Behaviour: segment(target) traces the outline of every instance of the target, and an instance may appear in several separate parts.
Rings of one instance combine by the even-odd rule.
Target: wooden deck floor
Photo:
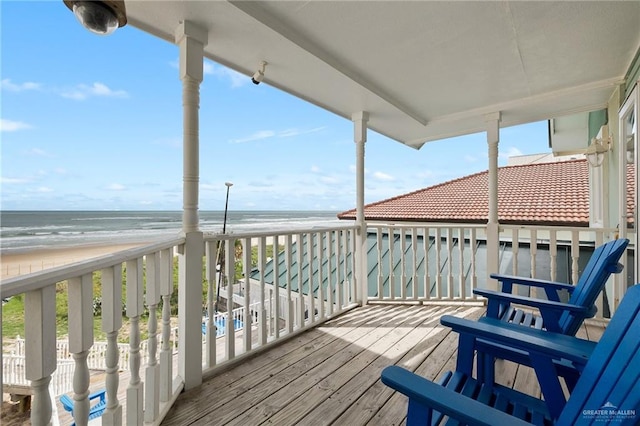
[[[457,334],[440,325],[439,320],[442,315],[449,314],[474,319],[485,313],[482,307],[369,305],[351,311],[249,360],[209,380],[199,387],[182,394],[163,421],[162,425],[255,425],[268,424],[279,425],[398,425],[404,423],[407,402],[405,397],[395,393],[380,382],[380,372],[386,366],[396,364],[412,370],[429,379],[437,378],[442,372],[454,368],[457,345]],[[532,369],[500,361],[496,371],[498,382],[537,396],[541,393]],[[604,328],[596,323],[582,328],[578,336],[598,340]]]

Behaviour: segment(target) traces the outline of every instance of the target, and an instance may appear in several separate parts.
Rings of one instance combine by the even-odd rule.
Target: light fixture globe
[[[91,1],[69,0],[64,0],[65,5],[72,10],[79,22],[90,31],[99,35],[108,35],[112,33],[119,27],[126,25],[126,12],[123,0]]]

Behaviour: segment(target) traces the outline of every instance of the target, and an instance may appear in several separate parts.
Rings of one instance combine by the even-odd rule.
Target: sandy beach
[[[68,247],[55,247],[48,249],[43,249],[13,254],[4,254],[0,255],[0,275],[2,279],[28,274],[50,268],[57,267],[124,250],[145,245],[149,243],[140,242],[136,243],[109,245],[91,245]],[[265,237],[265,245],[272,245],[274,241],[274,237]],[[252,247],[259,244],[259,239],[256,238],[251,240]],[[284,245],[285,238],[281,236],[277,240],[281,246]]]
[[[76,262],[143,245],[147,243],[132,243],[130,244],[106,245],[98,245],[76,246],[72,247],[44,249],[13,254],[4,254],[0,256],[1,278],[3,279],[35,272]]]

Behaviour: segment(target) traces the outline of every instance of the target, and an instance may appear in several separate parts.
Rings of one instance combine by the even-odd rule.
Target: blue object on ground
[[[107,390],[103,389],[90,394],[88,398],[90,402],[96,399],[98,400],[94,405],[90,406],[89,416],[89,420],[97,418],[101,416],[106,408],[106,391]],[[69,412],[74,416],[73,409],[74,411],[74,400],[69,396],[63,393],[59,399],[64,409]],[[76,424],[73,422],[72,426]]]
[[[216,327],[216,337],[220,337],[226,335],[226,318],[220,317],[213,323]],[[243,322],[237,319],[234,319],[234,330],[238,330],[243,328]],[[202,334],[206,334],[208,318],[204,318],[206,319],[202,323]]]

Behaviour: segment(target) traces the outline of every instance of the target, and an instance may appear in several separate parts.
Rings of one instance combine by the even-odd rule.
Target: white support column
[[[488,173],[488,212],[487,235],[487,288],[493,289],[497,289],[497,283],[488,276],[492,273],[498,272],[499,264],[499,235],[498,212],[498,155],[499,133],[501,115],[500,112],[485,115],[485,120],[487,127],[487,135],[489,166]]]
[[[208,39],[207,32],[189,21],[184,21],[177,27],[174,37],[180,51],[179,61],[180,75],[183,86],[183,144],[184,148],[183,169],[183,229],[186,239],[185,245],[179,251],[179,358],[178,362],[179,374],[184,381],[185,391],[202,384],[202,341],[201,337],[202,305],[202,259],[204,254],[203,235],[199,230],[198,219],[199,148],[199,86],[203,78],[203,51]]]
[[[354,274],[356,281],[356,291],[360,292],[359,298],[363,306],[367,303],[368,292],[366,256],[367,251],[366,246],[367,241],[366,236],[366,228],[364,212],[365,170],[365,147],[367,136],[367,125],[369,117],[368,112],[363,111],[352,114],[352,120],[354,123],[354,139],[356,146],[356,221],[358,228],[356,236],[356,241],[357,253],[354,253],[356,264],[356,273]]]

